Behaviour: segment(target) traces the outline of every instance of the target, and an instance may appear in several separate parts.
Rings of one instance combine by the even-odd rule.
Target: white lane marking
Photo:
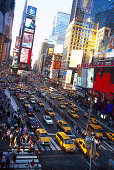
[[[50,143],[50,147],[52,150],[56,150],[56,148],[52,145],[54,144]]]
[[[105,150],[108,149],[106,148],[102,145],[99,146],[101,147]]]
[[[110,149],[114,151],[114,148],[109,145],[109,144],[104,141],[102,142],[105,143]]]
[[[56,143],[53,139],[53,138],[50,137],[52,144],[58,149],[56,150],[61,150],[61,149]]]
[[[50,150],[49,146],[45,146],[45,148],[48,152]]]
[[[48,135],[56,136],[55,135],[57,134],[53,133],[48,133]]]
[[[41,122],[35,114],[35,117],[40,123],[43,128],[44,130],[45,128]]]
[[[102,122],[98,120],[98,122],[104,126],[112,132],[114,133],[114,130],[113,130],[106,125],[102,123]]]

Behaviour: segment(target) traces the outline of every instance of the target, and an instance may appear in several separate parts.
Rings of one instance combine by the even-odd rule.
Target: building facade
[[[53,28],[51,34],[49,38],[49,42],[52,44],[64,44],[65,37],[66,31],[66,30],[68,27],[69,22],[70,18],[70,14],[65,13],[58,11],[58,12],[54,20],[53,24]]]

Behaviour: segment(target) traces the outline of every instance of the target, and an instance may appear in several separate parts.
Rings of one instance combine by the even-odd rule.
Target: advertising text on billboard
[[[30,47],[32,47],[33,35],[33,34],[28,33],[24,32],[23,38],[22,47],[32,48]]]

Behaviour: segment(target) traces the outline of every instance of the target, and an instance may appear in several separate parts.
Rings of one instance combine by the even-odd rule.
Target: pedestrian
[[[35,165],[35,170],[39,170],[38,162],[36,166]]]
[[[14,165],[16,162],[16,157],[17,159],[16,152],[15,150],[13,153],[12,161],[13,159]]]
[[[1,160],[1,169],[2,167],[3,169],[6,164],[6,160],[4,156],[3,156]]]
[[[10,162],[10,156],[9,152],[5,155],[6,161],[6,168],[9,168]]]
[[[30,166],[30,162],[28,161],[26,165],[26,170],[30,170],[32,168]]]
[[[31,167],[34,168],[35,168],[35,164],[34,159],[33,159],[30,164],[31,164]]]
[[[112,117],[110,115],[109,120],[109,126],[112,126]]]
[[[37,143],[38,147],[38,150],[42,149],[41,148],[41,143],[42,145],[41,139],[38,139]]]

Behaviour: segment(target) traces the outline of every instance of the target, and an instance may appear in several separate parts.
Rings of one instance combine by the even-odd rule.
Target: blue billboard
[[[36,14],[37,8],[30,6],[29,7],[28,5],[27,14],[31,16],[36,17]]]

